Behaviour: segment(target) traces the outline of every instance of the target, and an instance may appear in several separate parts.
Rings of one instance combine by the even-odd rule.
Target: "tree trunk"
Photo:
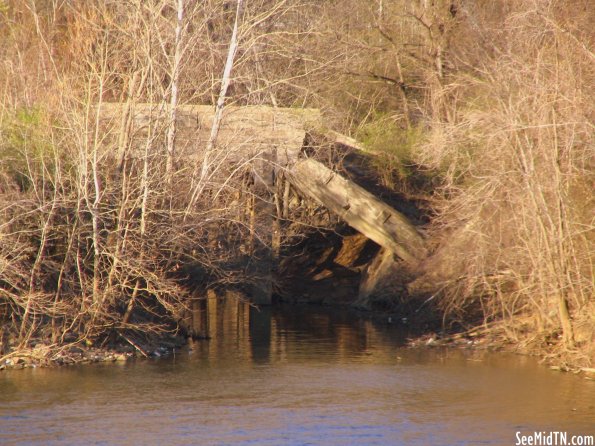
[[[182,54],[182,37],[184,14],[184,0],[178,0],[177,5],[177,22],[175,32],[175,38],[174,61],[172,70],[169,112],[169,122],[167,136],[167,151],[166,172],[169,179],[173,169],[174,158],[175,153],[176,120],[178,101],[178,97],[179,77]]]

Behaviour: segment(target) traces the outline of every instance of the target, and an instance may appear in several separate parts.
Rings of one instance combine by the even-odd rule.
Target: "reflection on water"
[[[407,349],[402,346],[403,335],[393,326],[360,320],[344,310],[304,307],[276,307],[257,310],[246,305],[212,299],[197,317],[211,341],[197,341],[170,359],[55,369],[12,371],[0,373],[0,444],[266,444],[399,444],[410,445],[515,444],[517,431],[528,434],[534,431],[565,431],[576,434],[595,434],[595,383],[567,374],[558,374],[536,364],[531,358],[454,350]]]

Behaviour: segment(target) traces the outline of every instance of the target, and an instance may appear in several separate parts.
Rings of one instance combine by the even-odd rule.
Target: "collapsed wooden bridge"
[[[320,130],[320,112],[313,109],[291,109],[256,106],[238,107],[230,106],[225,109],[218,135],[217,144],[213,162],[251,162],[255,185],[272,194],[275,177],[283,172],[289,181],[301,194],[314,200],[335,214],[356,230],[382,247],[378,262],[381,268],[395,256],[412,266],[427,256],[427,248],[424,238],[407,217],[355,183],[315,159],[307,157],[304,149],[308,136],[315,135],[324,137],[332,142],[348,146],[355,150],[362,150],[354,140],[335,133]],[[122,133],[134,138],[156,131],[154,122],[162,122],[161,131],[168,129],[166,104],[137,104],[103,103],[100,108],[99,114],[105,128]],[[213,124],[214,111],[212,106],[183,105],[178,107],[176,114],[176,156],[178,160],[199,158],[212,137],[211,128]],[[253,302],[260,304],[271,303],[273,277],[265,272],[263,283],[251,295]],[[137,156],[133,145],[120,141],[117,155],[120,160]],[[270,215],[273,225],[273,209],[264,205],[258,212]],[[135,128],[135,133],[131,136],[124,129]],[[366,288],[371,286],[368,280]]]

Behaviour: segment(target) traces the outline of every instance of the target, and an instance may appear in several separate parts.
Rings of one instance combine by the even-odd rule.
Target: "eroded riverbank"
[[[197,345],[227,342],[227,337],[249,339],[254,325],[262,324],[262,317],[272,319],[276,326],[278,317],[282,319],[282,324],[303,324],[303,321],[293,321],[303,316],[305,321],[314,317],[313,323],[305,323],[313,328],[311,335],[316,336],[319,314],[329,319],[326,324],[332,325],[337,315],[341,315],[340,321],[348,320],[350,324],[357,326],[371,326],[392,334],[394,342],[404,349],[425,350],[458,350],[477,355],[493,352],[503,354],[520,354],[548,369],[572,373],[588,380],[595,380],[595,369],[559,362],[557,356],[548,359],[536,354],[529,349],[520,350],[518,345],[503,342],[497,335],[498,327],[478,327],[464,331],[444,331],[431,319],[421,318],[417,320],[395,312],[365,310],[351,306],[333,306],[303,303],[283,303],[267,307],[256,307],[240,300],[211,297],[191,310],[188,321],[193,326],[187,326],[184,332],[148,335],[118,335],[103,343],[80,342],[53,344],[41,339],[32,340],[27,348],[14,347],[13,351],[0,359],[0,371],[31,369],[105,363],[123,363],[146,359],[151,360],[168,358],[188,349],[192,350]],[[191,334],[198,335],[199,341],[194,341]],[[232,319],[238,324],[234,329]]]

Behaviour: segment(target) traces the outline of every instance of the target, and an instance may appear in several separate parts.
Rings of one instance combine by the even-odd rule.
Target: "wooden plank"
[[[361,187],[339,175],[320,163],[312,159],[306,159],[297,162],[290,171],[290,180],[295,187],[321,204],[336,214],[361,233],[406,261],[414,263],[426,257],[427,251],[425,241],[421,235],[405,216],[378,199]]]

